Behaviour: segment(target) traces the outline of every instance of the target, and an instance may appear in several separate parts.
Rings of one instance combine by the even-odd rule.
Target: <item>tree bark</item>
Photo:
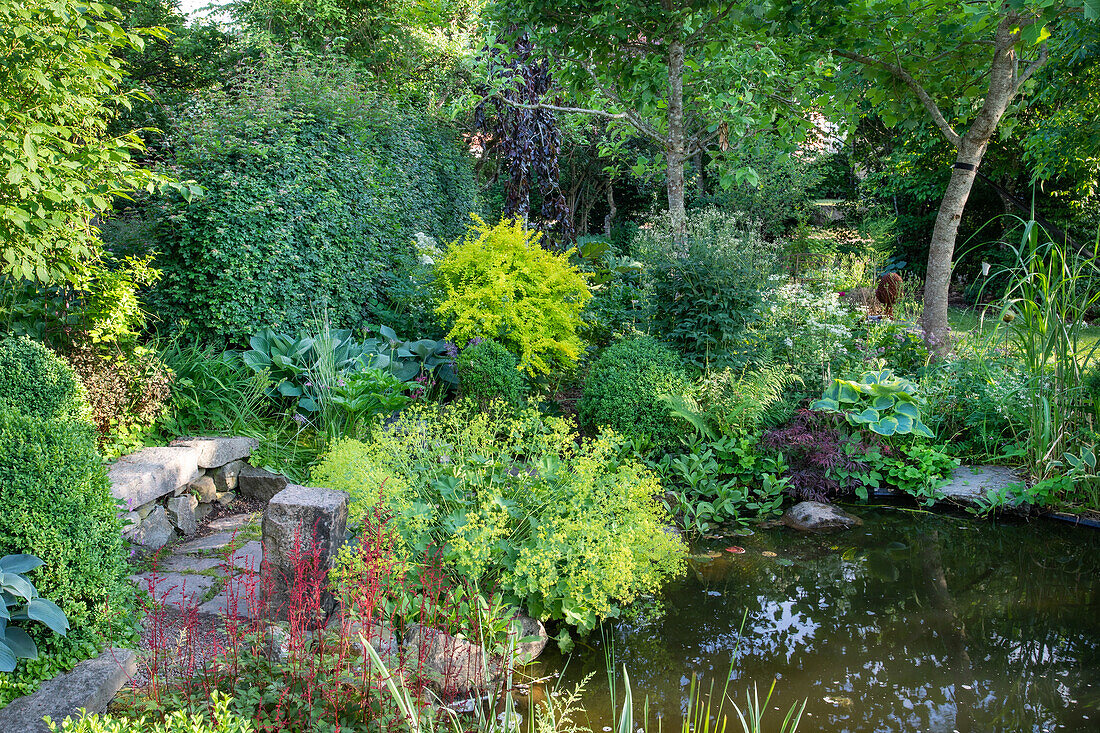
[[[955,244],[962,215],[976,176],[976,171],[983,158],[990,140],[1001,118],[1018,89],[1019,83],[1016,72],[1017,62],[1015,44],[1017,39],[1015,31],[1020,21],[1019,16],[1011,13],[1000,22],[995,35],[993,59],[990,67],[989,86],[980,111],[965,134],[958,139],[956,162],[938,212],[930,243],[924,292],[923,328],[926,342],[938,354],[945,355],[952,349],[948,323],[948,297]]]
[[[613,181],[609,178],[607,184],[607,199],[609,210],[604,221],[604,228],[605,236],[610,238],[612,229],[612,222],[617,212],[617,208],[614,196]]]
[[[686,212],[684,200],[684,184],[685,144],[683,102],[683,70],[685,58],[685,48],[681,42],[673,41],[669,48],[668,83],[668,141],[666,146],[667,170],[667,190],[670,216],[674,231],[679,234],[686,230]]]

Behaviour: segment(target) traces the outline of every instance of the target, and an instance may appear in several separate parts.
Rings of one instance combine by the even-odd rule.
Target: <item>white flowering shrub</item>
[[[772,275],[757,310],[758,319],[753,328],[770,347],[774,361],[790,365],[793,371],[805,380],[807,388],[815,389],[816,382],[826,385],[837,372],[849,363],[853,365],[863,359],[856,346],[857,336],[854,330],[860,318],[835,292],[820,286],[791,281],[784,275]]]

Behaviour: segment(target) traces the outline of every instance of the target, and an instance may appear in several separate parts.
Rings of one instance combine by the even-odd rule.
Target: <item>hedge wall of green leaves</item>
[[[134,589],[129,581],[118,511],[96,444],[94,427],[88,422],[63,419],[46,419],[17,412],[9,405],[0,405],[0,555],[24,553],[36,555],[46,564],[29,575],[40,594],[61,606],[72,625],[66,637],[55,636],[38,624],[25,627],[36,639],[40,651],[38,660],[22,660],[13,675],[0,675],[0,697],[0,707],[12,698],[34,690],[40,682],[70,668],[76,662],[96,654],[105,643],[124,643],[132,618]]]
[[[418,231],[446,241],[461,235],[476,204],[472,165],[453,128],[437,119],[406,109],[395,109],[360,85],[353,70],[331,61],[306,58],[268,61],[241,71],[222,89],[198,95],[181,108],[170,142],[178,176],[201,183],[206,193],[188,204],[181,199],[162,200],[153,206],[158,263],[165,275],[149,302],[160,317],[162,330],[190,332],[206,340],[239,344],[264,326],[291,331],[327,308],[333,326],[356,328],[389,308],[385,295],[407,278],[417,259],[410,241]]]

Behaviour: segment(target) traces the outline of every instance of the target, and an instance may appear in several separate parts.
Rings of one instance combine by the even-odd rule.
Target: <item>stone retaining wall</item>
[[[216,503],[223,505],[231,503],[238,493],[266,500],[288,483],[285,478],[250,466],[247,462],[257,445],[255,439],[240,437],[198,437],[176,439],[169,446],[146,448],[121,458],[108,469],[113,494],[123,506],[124,536],[135,544],[157,550],[179,535],[191,535]]]

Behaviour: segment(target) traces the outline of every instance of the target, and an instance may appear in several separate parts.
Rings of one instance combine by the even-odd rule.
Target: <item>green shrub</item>
[[[667,217],[654,223],[651,227],[638,230],[632,249],[645,264],[653,311],[653,332],[682,353],[685,359],[700,367],[728,365],[730,354],[740,350],[742,332],[756,317],[761,291],[778,267],[780,247],[766,242],[743,220],[715,208],[691,213],[686,233],[678,234]]]
[[[170,331],[190,331],[205,340],[242,345],[264,327],[292,331],[326,308],[335,327],[357,328],[407,306],[388,302],[386,294],[407,280],[417,262],[411,241],[419,231],[441,239],[460,235],[465,214],[476,207],[472,166],[452,127],[425,113],[397,110],[364,88],[352,67],[336,60],[284,59],[275,54],[238,72],[221,88],[198,93],[179,111],[170,142],[180,177],[196,179],[206,193],[189,203],[177,198],[157,201],[145,209],[152,220],[163,278],[148,300]],[[415,316],[429,321],[427,310]]]
[[[98,430],[100,447],[109,458],[129,452],[140,446],[152,430],[153,425],[163,413],[170,395],[171,373],[155,350],[145,347],[136,347],[130,352],[99,351],[86,345],[67,350],[64,355],[86,389],[92,420]]]
[[[480,338],[497,340],[518,356],[520,368],[530,376],[543,375],[575,367],[584,348],[577,332],[582,323],[581,313],[591,297],[585,278],[569,261],[569,253],[555,254],[540,246],[541,233],[526,229],[522,221],[505,219],[491,227],[475,215],[476,226],[471,226],[465,238],[452,243],[437,266],[437,282],[444,298],[436,310],[451,327],[447,337],[459,344]]]
[[[473,410],[425,405],[411,408],[371,442],[345,441],[336,445],[315,469],[312,483],[352,493],[351,515],[362,519],[380,499],[395,514],[392,523],[408,560],[419,561],[433,548],[443,548],[443,560],[454,573],[481,588],[500,588],[507,603],[527,607],[534,616],[564,621],[586,633],[601,619],[617,617],[641,597],[656,592],[666,578],[681,571],[684,546],[679,539],[663,531],[670,519],[659,499],[663,490],[656,475],[637,462],[624,459],[613,435],[578,446],[572,424],[529,408],[511,417],[499,418],[497,409]]]
[[[50,724],[50,732],[79,733],[251,733],[256,729],[250,719],[234,712],[232,701],[226,696],[215,691],[212,696],[210,713],[187,713],[179,709],[168,713],[162,721],[150,720],[145,717],[127,718],[114,715],[89,715],[83,710],[79,718],[66,718],[59,727],[56,722]]]
[[[590,368],[577,409],[582,423],[592,428],[609,428],[625,436],[651,438],[659,445],[668,447],[677,441],[683,429],[673,419],[668,405],[661,396],[686,394],[690,389],[690,382],[675,352],[650,337],[644,336],[620,341],[605,350]]]
[[[62,359],[40,344],[25,337],[15,337],[0,342],[0,408],[21,414],[34,415],[44,419],[86,419],[89,415],[84,389],[72,370]]]
[[[67,638],[43,635],[36,637],[41,655],[37,661],[22,661],[13,678],[0,679],[0,703],[34,689],[38,682],[97,652],[105,640],[116,644],[126,639],[134,590],[128,579],[121,532],[122,528],[106,472],[96,450],[94,429],[87,421],[49,420],[0,409],[0,554],[34,554],[46,563],[29,576],[42,596],[61,606],[72,625]]]
[[[517,403],[523,398],[526,388],[524,378],[518,370],[518,359],[500,344],[490,340],[475,340],[460,353],[456,361],[456,369],[463,395],[476,399],[482,405],[495,398],[511,404]]]

